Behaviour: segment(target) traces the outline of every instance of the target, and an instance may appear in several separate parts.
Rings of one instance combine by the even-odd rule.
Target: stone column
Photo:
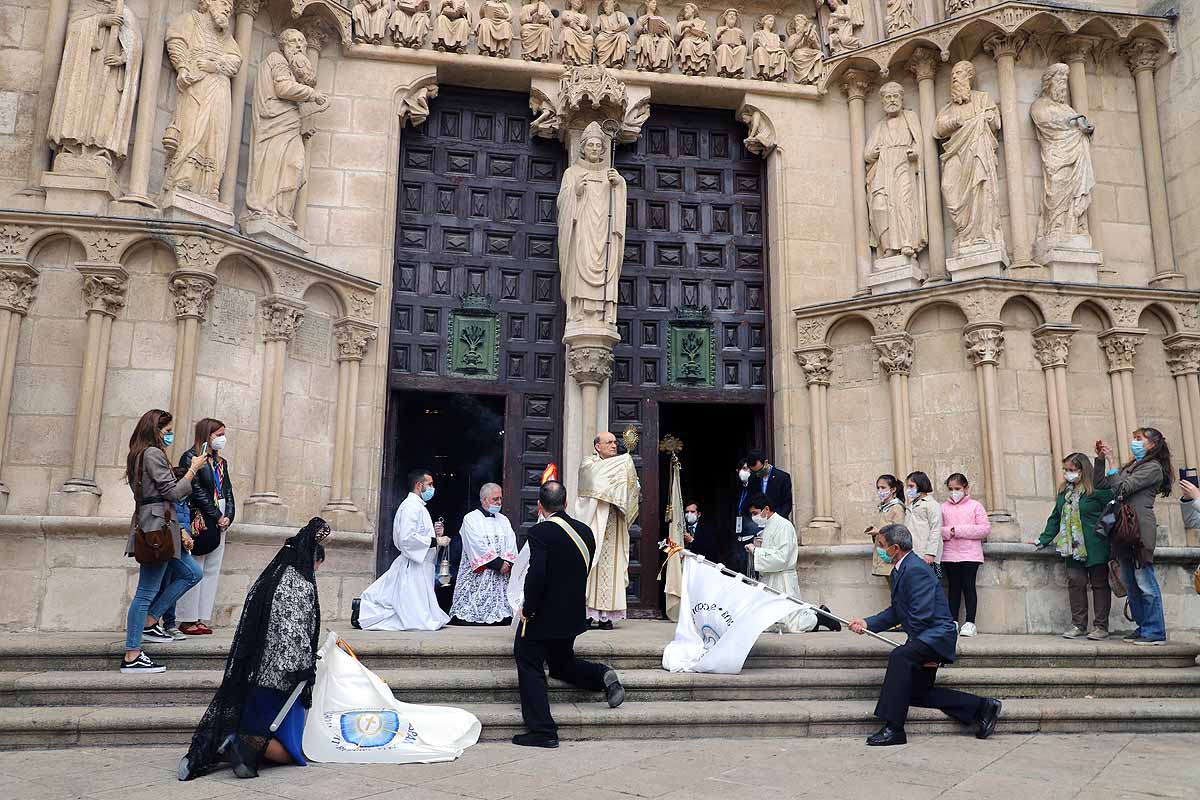
[[[1030,264],[1032,255],[1027,216],[1023,159],[1020,133],[1025,123],[1020,114],[1017,101],[1015,69],[1016,61],[1028,38],[1026,34],[1020,32],[1013,34],[996,34],[984,41],[984,47],[997,63],[1006,180],[1009,200],[1010,234],[1014,263],[1017,267]]]
[[[337,530],[363,530],[367,521],[352,500],[353,480],[353,461],[357,416],[357,401],[360,367],[370,342],[377,337],[377,327],[373,324],[342,317],[335,323],[334,333],[337,344],[338,382],[335,441],[330,500],[322,511],[326,518]]]
[[[170,284],[177,323],[175,356],[171,391],[170,410],[174,417],[178,440],[172,450],[172,459],[176,461],[193,443],[192,428],[194,423],[192,412],[200,325],[205,318],[217,277],[210,273],[178,269],[172,276]]]
[[[1150,284],[1163,288],[1186,288],[1185,276],[1176,269],[1171,231],[1154,74],[1160,59],[1162,47],[1158,42],[1147,38],[1138,38],[1123,48],[1122,52],[1134,76],[1143,159],[1155,262],[1155,275]]]
[[[814,516],[809,525],[810,544],[832,543],[840,526],[832,515],[832,480],[829,453],[829,420],[827,398],[832,362],[832,349],[825,345],[816,348],[796,351],[796,356],[804,373],[808,389],[810,416],[811,462],[813,484]]]
[[[50,167],[50,151],[47,139],[47,134],[53,99],[61,66],[69,18],[70,0],[50,0],[46,25],[46,35],[43,44],[42,68],[38,89],[37,107],[32,138],[30,172],[28,180],[30,192],[40,194],[43,190],[31,188],[39,185],[42,173]]]
[[[1010,518],[1007,507],[1002,439],[999,427],[999,403],[996,382],[996,367],[1004,346],[1003,325],[998,322],[982,322],[969,325],[964,329],[964,341],[969,355],[976,368],[976,380],[979,393],[980,425],[984,443],[984,459],[988,478],[987,489],[989,517],[1006,520]]]
[[[102,492],[95,480],[98,443],[113,320],[125,304],[128,274],[118,264],[81,262],[75,266],[84,277],[83,294],[86,307],[86,344],[82,368],[73,440],[70,476],[59,492],[52,495],[50,501],[52,515],[96,516]]]
[[[307,45],[307,55],[316,74],[319,66],[320,53],[330,36],[329,29],[320,18],[311,15],[302,17],[296,27],[305,37]],[[303,237],[305,233],[309,190],[308,175],[311,160],[309,156],[311,149],[309,145],[311,137],[306,137],[305,142],[306,154],[304,172],[305,179],[298,193],[295,209],[295,219],[297,226],[297,232]]]
[[[1068,83],[1072,107],[1080,114],[1088,115],[1090,107],[1086,70],[1086,63],[1097,41],[1090,36],[1072,36],[1067,39],[1063,51],[1063,56],[1069,68]],[[1092,241],[1092,250],[1103,250],[1101,242],[1102,229],[1098,207],[1093,198],[1087,212],[1089,231]]]
[[[287,345],[303,321],[303,306],[297,302],[276,296],[269,296],[262,301],[261,307],[265,345],[253,491],[247,502],[245,520],[262,524],[284,524],[288,510],[277,493],[277,463],[282,424],[282,413]]]
[[[928,249],[930,269],[927,283],[941,283],[947,281],[945,236],[944,232],[940,175],[940,160],[937,142],[933,135],[937,113],[935,91],[935,79],[940,59],[936,52],[927,48],[918,48],[909,59],[908,67],[918,81],[920,118],[924,142],[922,155],[928,225]]]
[[[138,93],[137,110],[130,162],[129,192],[120,200],[154,208],[158,206],[148,195],[150,166],[153,149],[153,137],[156,127],[155,123],[167,18],[166,0],[151,0],[148,9],[142,55],[141,82]],[[172,409],[179,408],[172,404]]]
[[[903,477],[912,472],[911,416],[908,381],[914,354],[913,339],[908,333],[901,333],[874,337],[872,341],[878,351],[880,364],[888,374],[890,396],[894,469],[897,475]]]
[[[847,98],[850,123],[850,162],[851,168],[854,247],[858,294],[869,294],[869,279],[872,263],[869,241],[866,184],[866,170],[864,158],[866,142],[865,97],[871,82],[867,73],[857,69],[849,69],[844,73],[841,87]]]
[[[581,415],[582,425],[580,439],[585,445],[593,440],[603,427],[607,427],[607,413],[600,414],[598,403],[601,387],[611,378],[613,361],[612,348],[598,345],[573,345],[568,352],[568,374],[581,386]]]
[[[1133,379],[1136,350],[1145,331],[1124,329],[1110,329],[1100,334],[1099,339],[1108,362],[1108,369],[1113,400],[1114,422],[1116,430],[1114,446],[1119,454],[1118,460],[1123,463],[1131,459],[1129,443],[1133,430],[1138,426],[1136,414]]]
[[[1196,468],[1200,459],[1198,448],[1197,426],[1194,414],[1200,410],[1193,402],[1189,383],[1194,382],[1200,372],[1200,339],[1193,334],[1175,334],[1164,339],[1167,364],[1171,375],[1174,379],[1182,429],[1183,447],[1183,466]]]
[[[249,67],[254,19],[260,9],[262,0],[236,0],[235,40],[243,57],[242,67],[232,79],[231,86],[232,103],[231,108],[229,145],[227,151],[225,168],[220,189],[220,202],[232,208],[235,204],[246,97],[250,71]]]
[[[27,262],[6,262],[0,263],[0,472],[2,472],[6,447],[16,356],[21,323],[34,299],[38,283],[38,272]],[[0,478],[0,514],[6,513],[9,490]]]
[[[1052,469],[1057,469],[1063,458],[1075,450],[1072,443],[1071,424],[1066,376],[1070,344],[1073,333],[1073,328],[1043,325],[1034,331],[1034,346],[1035,354],[1043,370],[1045,385],[1053,462]]]

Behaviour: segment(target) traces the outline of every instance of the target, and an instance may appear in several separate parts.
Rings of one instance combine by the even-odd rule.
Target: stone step
[[[551,706],[563,739],[637,739],[695,737],[793,737],[870,734],[880,725],[872,716],[873,700],[738,700],[698,702],[629,702],[615,710],[600,703],[558,703]],[[79,745],[186,744],[204,711],[204,705],[144,708],[71,706],[51,708],[0,708],[0,748]],[[1134,703],[1118,699],[1015,699],[1005,701],[997,735],[1039,732],[1163,732],[1200,731],[1200,698],[1145,699]],[[483,740],[504,740],[523,729],[519,708],[514,704],[461,705],[477,715],[483,724]],[[908,726],[909,733],[962,733],[962,727],[934,710],[913,709]]]
[[[876,698],[884,672],[879,669],[789,669],[763,668],[732,675],[670,673],[663,670],[621,670],[621,677],[631,701],[839,700]],[[938,685],[1005,698],[1200,698],[1200,668],[1072,668],[1062,669],[965,667],[953,666],[939,671]],[[0,672],[0,707],[105,706],[154,706],[206,704],[221,681],[221,671],[173,669],[158,675],[129,676],[112,669],[32,673]],[[518,703],[517,678],[514,668],[463,670],[378,670],[400,701],[414,703]],[[552,702],[593,702],[598,696],[550,680]]]

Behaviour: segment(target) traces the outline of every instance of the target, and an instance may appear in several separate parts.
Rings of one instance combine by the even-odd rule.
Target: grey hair
[[[912,535],[906,526],[897,523],[884,526],[880,531],[888,545],[898,545],[902,551],[912,551]]]
[[[499,485],[493,482],[487,482],[480,487],[479,494],[479,499],[482,503],[492,491],[502,489]]]

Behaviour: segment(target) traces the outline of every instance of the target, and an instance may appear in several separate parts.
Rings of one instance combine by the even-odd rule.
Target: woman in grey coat
[[[1121,467],[1116,467],[1113,449],[1103,441],[1097,441],[1096,453],[1104,458],[1095,461],[1095,488],[1111,489],[1133,509],[1138,519],[1142,547],[1136,552],[1114,545],[1112,552],[1119,562],[1122,580],[1127,588],[1129,605],[1137,628],[1124,638],[1136,645],[1161,645],[1167,640],[1161,592],[1152,566],[1157,534],[1157,523],[1154,506],[1156,496],[1169,497],[1173,480],[1169,448],[1164,436],[1158,429],[1144,427],[1134,431],[1130,446],[1133,459]]]
[[[122,673],[155,673],[165,671],[166,667],[153,661],[140,649],[143,636],[159,641],[172,641],[159,624],[160,617],[185,592],[201,579],[201,571],[190,555],[191,537],[181,529],[174,513],[175,503],[191,493],[191,480],[207,459],[203,457],[194,458],[184,475],[177,480],[164,451],[173,443],[173,417],[166,411],[155,409],[145,413],[138,422],[130,438],[125,476],[132,489],[136,503],[125,554],[133,556],[135,531],[138,527],[147,532],[170,528],[173,552],[172,560],[159,564],[139,564],[139,582],[127,615],[127,632],[121,668]]]

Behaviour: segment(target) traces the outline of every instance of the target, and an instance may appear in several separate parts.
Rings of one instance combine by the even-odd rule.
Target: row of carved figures
[[[760,16],[750,37],[740,26],[741,13],[733,7],[721,13],[715,32],[710,32],[695,3],[684,3],[673,25],[658,12],[658,0],[646,0],[634,18],[624,14],[616,0],[601,0],[598,17],[591,19],[583,10],[583,0],[566,0],[566,8],[560,13],[541,0],[530,0],[515,16],[521,27],[515,35],[513,7],[503,0],[483,0],[476,13],[466,0],[443,0],[432,18],[429,0],[361,0],[352,9],[354,42],[378,45],[388,42],[400,47],[425,48],[431,32],[433,50],[464,54],[473,35],[480,55],[502,58],[510,57],[514,35],[520,39],[520,56],[525,61],[546,62],[556,57],[564,64],[575,66],[595,63],[612,68],[625,68],[631,51],[638,71],[666,73],[677,63],[681,73],[691,76],[706,76],[715,63],[717,77],[744,78],[748,59],[754,80],[786,81],[790,64],[794,82],[815,84],[823,73],[825,53],[816,21],[798,13],[786,24],[786,36],[777,32],[774,14]],[[833,54],[861,46],[856,31],[863,25],[861,0],[830,0],[829,42]],[[552,23],[557,16],[559,23],[557,41]]]

